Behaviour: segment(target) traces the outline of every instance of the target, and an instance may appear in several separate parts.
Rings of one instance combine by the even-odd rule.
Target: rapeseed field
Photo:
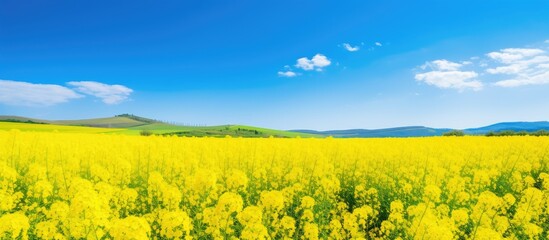
[[[151,136],[147,137],[105,134],[12,131],[0,131],[0,238],[17,239],[505,239],[547,239],[549,235],[549,137],[453,137],[358,139],[198,138]]]

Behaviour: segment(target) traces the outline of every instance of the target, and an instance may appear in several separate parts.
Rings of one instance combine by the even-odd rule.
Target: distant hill
[[[15,128],[27,131],[53,131],[94,132],[111,133],[133,135],[141,135],[145,130],[148,134],[171,135],[191,137],[223,137],[227,136],[240,137],[284,137],[322,137],[319,135],[279,130],[240,125],[202,126],[183,126],[171,124],[148,118],[137,116],[130,114],[122,114],[112,117],[75,120],[48,120],[38,119],[16,116],[0,116],[0,130]]]
[[[358,138],[381,137],[407,137],[430,136],[439,136],[443,133],[451,130],[452,129],[436,128],[432,128],[421,126],[409,126],[405,127],[401,127],[380,129],[360,129],[338,130],[321,131],[307,130],[290,130],[296,132],[308,133],[321,135],[326,136],[330,136],[344,138]]]
[[[122,115],[117,115],[114,117],[123,117],[135,120],[136,121],[142,122],[144,123],[148,123],[152,124],[153,123],[157,123],[161,122],[161,121],[148,118],[138,116],[131,114],[120,114]]]
[[[25,123],[33,123],[46,124],[50,123],[50,122],[46,120],[30,118],[18,116],[4,115],[0,115],[0,121],[5,122]]]
[[[549,121],[540,121],[536,122],[504,122],[478,128],[474,128],[464,129],[465,134],[485,134],[489,132],[497,132],[509,130],[518,132],[521,131],[534,132],[540,130],[549,130]]]
[[[311,130],[292,130],[290,131],[314,134],[344,138],[349,138],[354,137],[358,138],[381,137],[416,137],[437,136],[454,129],[448,128],[433,128],[421,126],[409,126],[407,127],[402,127],[378,129],[360,129],[338,130],[319,131]],[[464,132],[469,135],[484,135],[490,132],[499,132],[509,130],[517,132],[521,131],[532,132],[540,130],[549,130],[549,121],[540,121],[538,122],[504,122],[482,127],[463,129]]]
[[[149,123],[136,120],[131,118],[125,117],[121,117],[115,116],[117,117],[103,118],[86,119],[78,120],[62,120],[48,121],[52,124],[64,125],[77,126],[99,127],[106,128],[123,128],[134,127],[144,125]]]
[[[453,130],[449,128],[433,128],[422,126],[412,126],[378,129],[360,129],[338,130],[319,131],[311,130],[293,130],[287,131],[240,125],[200,126],[183,126],[171,124],[149,118],[142,117],[129,114],[122,114],[112,117],[74,120],[47,120],[23,117],[19,116],[0,115],[0,122],[51,125],[51,129],[55,129],[55,126],[75,126],[101,128],[113,129],[110,133],[137,135],[144,131],[154,134],[185,136],[200,136],[221,137],[225,136],[244,137],[266,137],[270,136],[281,137],[322,137],[331,136],[339,138],[362,138],[385,137],[416,137],[439,136],[446,132]],[[535,132],[539,130],[545,130],[549,131],[549,121],[540,121],[538,122],[503,122],[483,127],[463,129],[464,133],[470,135],[484,135],[490,132],[499,132],[509,130],[517,132],[523,131],[530,132]],[[27,129],[38,129],[47,130],[48,127],[29,126]],[[11,126],[22,126],[13,123]]]
[[[148,122],[140,121],[127,117],[118,116],[106,118],[83,119],[79,120],[49,120],[30,118],[18,116],[0,116],[0,121],[5,122],[35,123],[60,125],[75,126],[99,127],[104,128],[123,128],[139,126],[149,124]]]

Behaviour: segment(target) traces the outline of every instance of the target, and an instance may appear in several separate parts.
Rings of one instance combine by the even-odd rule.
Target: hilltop
[[[421,126],[409,126],[405,127],[401,127],[378,129],[359,129],[337,130],[320,131],[308,130],[292,130],[290,131],[297,132],[307,133],[326,136],[330,136],[344,138],[361,138],[384,137],[406,137],[429,136],[439,136],[452,129],[442,128],[438,129]]]
[[[202,137],[222,137],[226,136],[241,137],[280,137],[284,138],[295,137],[318,137],[320,135],[263,128],[251,126],[239,125],[201,126],[184,126],[172,124],[161,121],[129,114],[121,114],[113,117],[71,120],[49,120],[30,118],[18,116],[0,116],[0,129],[8,129],[15,128],[23,130],[43,131],[54,130],[58,131],[115,133],[133,135],[148,134],[171,135],[193,137],[191,136]]]

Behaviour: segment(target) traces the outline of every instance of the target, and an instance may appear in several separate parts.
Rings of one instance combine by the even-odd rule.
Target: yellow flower
[[[265,191],[260,193],[260,204],[266,211],[271,212],[276,212],[274,213],[281,211],[284,207],[284,198],[282,192],[278,191]]]
[[[29,223],[29,219],[23,213],[16,213],[6,214],[0,217],[0,237],[4,238],[4,236],[9,236],[13,239],[17,239],[20,238],[25,240],[29,238],[27,232],[30,227]]]
[[[469,216],[466,209],[462,208],[454,210],[453,210],[451,214],[452,219],[453,219],[457,226],[462,226],[468,223],[469,220]]]
[[[161,229],[160,230],[160,235],[165,238],[170,239],[180,239],[184,236],[189,236],[190,232],[193,228],[192,222],[187,213],[180,210],[174,211],[161,211],[159,217]]]
[[[69,205],[63,202],[57,201],[50,206],[50,208],[46,214],[48,218],[53,220],[60,221],[62,222],[66,220],[69,213]]]
[[[260,208],[256,206],[249,206],[245,208],[242,212],[238,213],[237,218],[240,223],[245,226],[248,225],[262,222],[262,212]]]
[[[246,188],[248,184],[248,178],[245,173],[239,170],[233,170],[231,175],[226,179],[226,185],[229,190],[236,190]]]
[[[57,226],[56,222],[52,221],[44,221],[37,224],[36,225],[36,235],[42,239],[55,239],[55,237],[58,233]]]
[[[151,229],[148,223],[145,219],[139,217],[131,216],[126,218],[114,220],[111,228],[108,233],[115,239],[140,240],[149,239]]]
[[[260,223],[253,223],[255,224],[248,225],[244,228],[240,236],[240,239],[249,240],[262,240],[271,239],[266,228]]]
[[[281,230],[283,233],[284,237],[288,238],[292,238],[295,232],[296,224],[296,223],[295,219],[289,216],[284,216],[281,221]]]
[[[241,196],[237,194],[231,192],[227,192],[222,195],[221,195],[219,199],[216,207],[220,212],[230,214],[235,212],[237,213],[241,211],[242,211],[243,205],[243,201]]]
[[[429,185],[425,187],[424,192],[424,200],[427,202],[431,202],[436,203],[440,202],[440,198],[441,192],[440,188],[434,185]]]
[[[301,203],[300,207],[303,209],[312,209],[314,207],[315,203],[315,202],[314,198],[307,196],[305,196],[301,198]]]
[[[474,238],[480,240],[491,240],[504,239],[502,235],[496,231],[492,229],[480,226],[476,231]]]
[[[306,223],[303,230],[304,232],[304,239],[308,239],[313,240],[319,239],[318,236],[318,232],[319,230],[317,225],[313,223]]]
[[[312,210],[308,209],[304,210],[302,214],[301,219],[304,222],[313,222],[314,220],[314,214]]]
[[[392,201],[390,205],[390,210],[392,213],[395,212],[402,212],[404,211],[404,207],[403,203],[399,200],[394,200],[396,201]]]

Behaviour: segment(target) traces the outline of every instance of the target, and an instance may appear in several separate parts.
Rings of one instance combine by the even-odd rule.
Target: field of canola
[[[13,130],[0,132],[0,238],[29,239],[377,239],[547,239],[549,235],[549,137],[446,137],[391,139],[276,139],[150,137],[92,134],[23,132]]]

